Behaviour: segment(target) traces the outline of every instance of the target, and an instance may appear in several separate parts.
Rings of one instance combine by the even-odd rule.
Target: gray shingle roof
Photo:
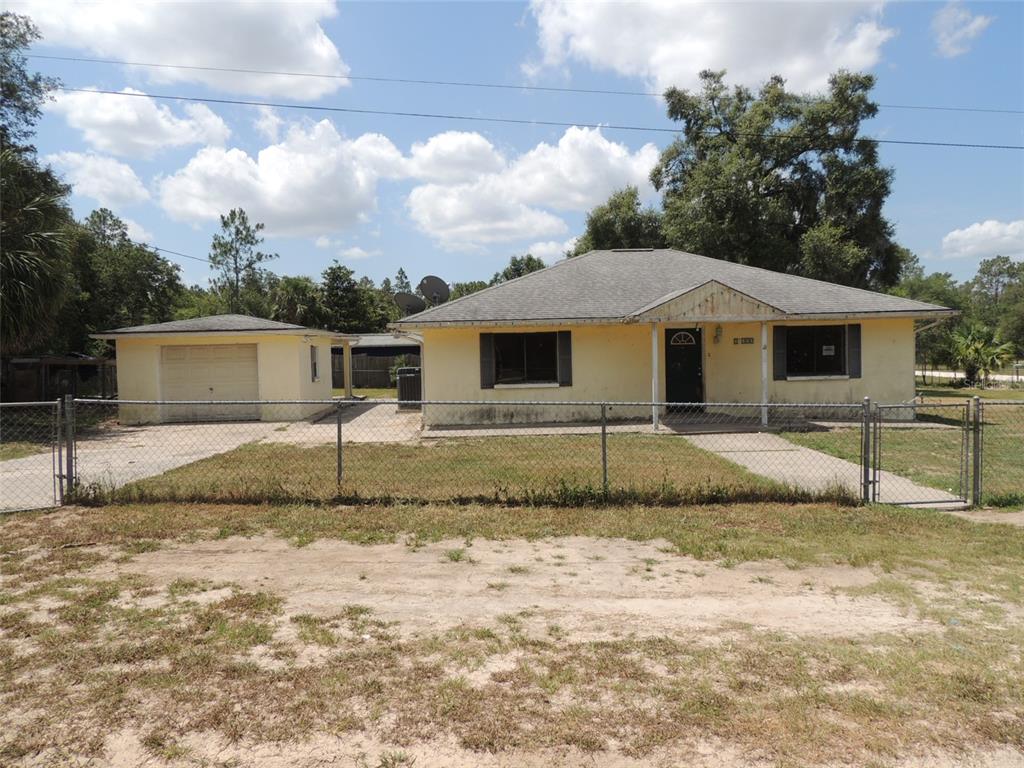
[[[236,314],[224,314],[152,324],[119,328],[104,332],[108,334],[159,333],[186,333],[280,331],[287,330],[304,331],[308,329],[303,326]]]
[[[593,251],[530,274],[402,319],[396,326],[478,322],[597,320],[621,320],[714,279],[788,315],[870,314],[875,313],[931,314],[947,308],[899,297],[776,272],[669,249]]]

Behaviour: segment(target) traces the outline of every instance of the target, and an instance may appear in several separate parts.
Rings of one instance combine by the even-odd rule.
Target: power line
[[[96,89],[61,87],[62,92],[89,93],[115,96],[148,98],[175,101],[184,101],[225,105],[262,106],[274,108],[323,112],[435,119],[478,122],[557,127],[578,127],[599,129],[679,134],[681,129],[676,128],[543,120],[435,113],[395,111],[316,105],[281,103],[262,101],[116,91]],[[914,140],[882,139],[867,137],[858,137],[858,141],[868,141],[877,144],[986,149],[1024,150],[1024,146]],[[770,135],[739,131],[730,131],[731,135],[778,140],[811,138],[801,134],[782,134]]]
[[[207,263],[210,264],[209,258],[197,257],[190,255],[144,243],[136,243],[138,244],[156,251],[175,255],[184,258]]]
[[[436,80],[373,76],[346,75],[242,68],[171,64],[82,57],[74,57],[33,54],[27,57],[46,60],[183,70],[265,75],[405,84],[544,92],[645,97],[662,97],[662,93],[643,91],[507,84],[467,81]],[[878,104],[879,108],[997,114],[1024,114],[1024,110],[1012,109],[929,105]]]

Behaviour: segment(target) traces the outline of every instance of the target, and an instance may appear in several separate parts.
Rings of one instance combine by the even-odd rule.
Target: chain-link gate
[[[58,506],[62,503],[64,495],[63,471],[64,453],[61,425],[61,402],[39,402],[0,403],[0,513]]]
[[[873,502],[918,506],[967,504],[969,499],[969,468],[971,427],[969,403],[925,405],[909,403],[875,406],[872,447]]]

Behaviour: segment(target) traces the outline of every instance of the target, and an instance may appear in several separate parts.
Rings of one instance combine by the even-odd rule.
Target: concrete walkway
[[[694,446],[714,453],[755,473],[776,481],[811,491],[825,491],[838,485],[859,496],[861,492],[862,470],[859,465],[816,450],[797,445],[775,434],[743,432],[683,436]],[[921,485],[901,476],[883,470],[879,475],[879,501],[885,503],[898,503],[907,506],[952,509],[959,509],[967,505],[951,493]]]

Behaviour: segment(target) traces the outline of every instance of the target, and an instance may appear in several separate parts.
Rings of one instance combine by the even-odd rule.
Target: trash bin
[[[419,409],[421,397],[421,367],[402,367],[397,369],[396,373],[398,393],[399,408],[406,409]]]

